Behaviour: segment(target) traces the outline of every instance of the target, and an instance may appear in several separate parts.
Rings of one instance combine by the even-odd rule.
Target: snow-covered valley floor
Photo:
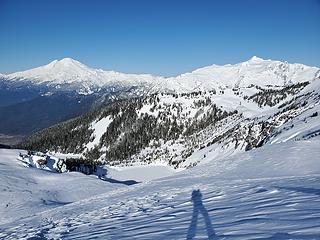
[[[48,173],[40,170],[20,167],[14,158],[13,150],[1,150],[1,213],[0,238],[9,239],[178,239],[320,239],[320,142],[318,138],[306,141],[295,141],[267,145],[261,148],[219,159],[213,159],[205,164],[167,177],[130,186],[108,183],[89,176],[73,174],[55,174],[51,181],[38,180],[32,183],[30,179],[34,179],[41,174],[48,177]],[[17,191],[29,187],[35,196],[47,189],[45,197],[55,193],[61,204],[54,205],[49,208],[40,208],[35,198],[25,199],[25,205],[14,205],[6,207],[8,197],[13,202],[26,197],[25,193]],[[77,190],[81,193],[81,198],[74,202]],[[12,159],[10,173],[8,165]],[[82,187],[76,190],[80,182]],[[74,198],[61,200],[73,196]],[[6,186],[10,191],[5,190]]]

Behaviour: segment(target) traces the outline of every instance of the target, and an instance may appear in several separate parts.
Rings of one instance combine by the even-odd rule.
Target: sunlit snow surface
[[[31,183],[33,176],[45,171],[20,167],[17,162],[13,163],[15,150],[1,150],[1,188],[11,188],[11,191],[1,191],[1,211],[4,212],[7,196],[14,195],[16,199],[23,198],[25,204],[15,211],[7,210],[16,217],[1,215],[0,238],[9,239],[27,239],[32,237],[40,239],[90,239],[94,238],[105,239],[320,239],[320,142],[318,137],[307,141],[292,141],[269,145],[262,148],[210,161],[207,163],[171,176],[130,186],[115,185],[86,176],[75,174],[75,180],[71,180],[70,174],[43,174],[43,184]],[[46,211],[38,201],[31,204],[19,190],[28,189],[27,182],[36,195],[39,189],[47,189],[49,197],[55,188],[57,194],[67,197],[66,191],[78,189],[81,193],[88,191],[86,199],[68,204],[62,204]],[[198,189],[202,192],[202,199],[199,197],[191,199],[192,192]],[[94,183],[85,190],[76,188],[87,182]],[[15,171],[7,171],[6,166],[10,163]],[[17,219],[24,210],[28,208],[28,215],[22,214],[21,219]],[[59,182],[55,176],[62,177]],[[48,181],[48,175],[54,177]],[[198,221],[191,221],[198,216]],[[62,183],[69,179],[68,184]],[[6,208],[14,208],[17,206],[10,206]],[[96,195],[99,191],[103,194]]]
[[[105,132],[107,129],[109,125],[112,121],[109,116],[108,117],[101,119],[100,120],[93,123],[91,127],[94,130],[93,135],[93,141],[88,143],[86,147],[87,149],[91,149],[96,145],[98,145],[102,136]]]

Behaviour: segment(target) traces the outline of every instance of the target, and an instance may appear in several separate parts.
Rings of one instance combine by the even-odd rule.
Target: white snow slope
[[[93,69],[77,61],[70,58],[65,58],[61,60],[55,60],[48,64],[43,66],[25,71],[4,75],[4,78],[13,81],[21,81],[28,80],[35,84],[43,84],[52,85],[58,88],[65,84],[77,85],[79,90],[89,95],[96,88],[109,86],[137,86],[143,88],[148,88],[151,92],[160,91],[168,91],[183,92],[215,89],[222,88],[246,87],[252,84],[259,86],[265,86],[269,85],[276,86],[282,86],[287,84],[314,80],[320,76],[320,70],[316,67],[311,67],[300,64],[290,64],[286,62],[267,60],[255,56],[247,61],[233,65],[229,64],[223,66],[213,65],[197,69],[189,73],[182,74],[175,77],[167,77],[155,76],[148,74],[128,74],[112,71],[106,71],[99,69]]]
[[[0,223],[9,222],[29,215],[38,212],[87,198],[93,195],[109,191],[116,188],[116,186],[103,181],[99,181],[93,176],[87,176],[83,174],[74,172],[61,174],[34,168],[25,167],[25,164],[16,158],[21,151],[15,150],[6,150],[0,149]]]
[[[318,136],[308,140],[290,141],[272,144],[246,152],[240,152],[229,157],[213,159],[207,163],[176,174],[172,176],[119,189],[107,188],[104,193],[76,202],[59,206],[50,210],[42,211],[37,204],[27,206],[30,210],[30,215],[21,219],[1,221],[0,230],[0,238],[9,239],[173,239],[320,239],[320,190],[319,186],[320,176],[320,140]],[[1,171],[1,182],[7,181],[6,185],[21,181],[32,184],[28,180],[36,171],[32,169],[20,169],[15,172]],[[12,150],[3,150],[1,160],[1,167],[18,163],[12,163]],[[1,197],[2,203],[6,196],[14,195],[18,198],[22,197],[17,192],[3,191]],[[191,199],[192,192],[198,189],[202,192],[202,199],[196,191]],[[70,182],[69,188],[76,183]]]

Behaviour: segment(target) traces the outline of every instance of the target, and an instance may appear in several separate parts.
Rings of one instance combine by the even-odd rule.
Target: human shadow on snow
[[[194,238],[196,234],[197,228],[197,221],[200,213],[203,217],[205,222],[207,234],[209,240],[214,240],[218,239],[213,228],[210,217],[207,210],[206,209],[203,204],[202,199],[202,195],[199,189],[197,190],[193,190],[191,199],[193,203],[193,212],[191,222],[188,231],[187,236],[187,240],[190,240]]]

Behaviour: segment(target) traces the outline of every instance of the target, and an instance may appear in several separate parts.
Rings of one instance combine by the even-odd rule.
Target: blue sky
[[[243,62],[254,55],[261,57],[320,66],[320,0],[271,0],[267,1],[245,0],[226,0],[216,1],[196,0],[192,1],[184,0],[90,0],[86,1],[80,0],[37,0],[0,0],[0,72],[7,73],[43,65],[55,59],[71,57],[92,67],[131,73],[149,73],[168,76],[176,75],[205,65]]]

